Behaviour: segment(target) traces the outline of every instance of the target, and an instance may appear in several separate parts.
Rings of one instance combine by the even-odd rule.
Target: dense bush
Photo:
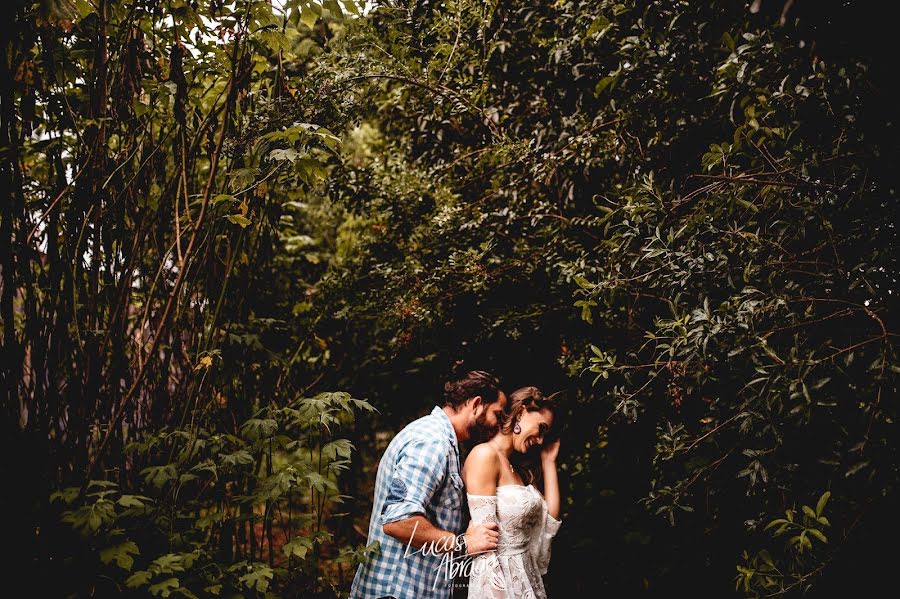
[[[302,593],[308,597],[314,589],[324,596],[333,596],[347,583],[364,553],[347,547],[335,547],[329,527],[335,526],[336,506],[344,501],[338,485],[340,473],[348,469],[353,445],[345,438],[334,438],[334,429],[351,420],[358,409],[371,410],[370,404],[341,393],[325,393],[277,408],[266,408],[242,424],[238,435],[214,432],[198,426],[150,433],[125,448],[132,464],[153,464],[140,469],[141,482],[123,493],[115,481],[91,480],[84,491],[74,486],[53,493],[51,501],[66,505],[60,516],[78,535],[62,536],[62,543],[73,551],[64,560],[67,591],[88,595],[120,594],[128,589],[142,589],[154,596],[224,596],[264,594],[272,588],[286,595]],[[95,573],[101,577],[81,581],[79,572]]]
[[[367,136],[369,152],[335,170],[328,193],[353,211],[357,241],[345,262],[322,280],[320,335],[342,330],[333,354],[363,352],[370,367],[353,373],[359,388],[396,392],[382,382],[426,388],[455,359],[493,365],[513,387],[531,382],[567,389],[572,401],[565,434],[568,508],[551,575],[556,594],[567,597],[605,585],[611,593],[729,591],[761,596],[808,589],[836,559],[837,581],[850,580],[853,529],[866,512],[876,528],[896,521],[887,508],[897,482],[895,395],[898,369],[890,310],[896,289],[895,172],[897,145],[884,91],[884,58],[852,28],[852,7],[777,6],[756,13],[731,3],[644,2],[460,3],[389,3],[346,39],[336,71],[351,78],[365,102],[358,134]],[[401,423],[408,404],[386,403]]]

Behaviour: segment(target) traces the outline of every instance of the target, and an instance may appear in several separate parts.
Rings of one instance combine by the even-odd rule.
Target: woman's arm
[[[467,490],[467,497],[472,523],[491,524],[498,530],[496,490],[500,471],[500,461],[496,451],[489,445],[483,444],[473,448],[466,461],[462,474]],[[478,599],[508,599],[507,586],[502,568],[495,552],[469,552],[475,557],[470,571],[468,597]]]
[[[544,483],[544,496],[550,516],[558,520],[560,512],[560,495],[556,464],[556,460],[558,453],[560,444],[560,440],[558,439],[545,445],[541,452],[541,459]]]

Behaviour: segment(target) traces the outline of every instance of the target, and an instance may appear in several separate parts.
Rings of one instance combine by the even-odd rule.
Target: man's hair
[[[484,404],[492,404],[498,400],[501,387],[499,378],[485,371],[475,370],[467,373],[461,378],[445,383],[444,388],[444,404],[457,410],[473,397],[480,396]]]

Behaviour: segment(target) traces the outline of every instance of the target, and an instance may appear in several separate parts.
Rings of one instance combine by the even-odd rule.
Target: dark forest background
[[[896,65],[891,21],[873,3],[799,0],[737,2],[489,0],[404,1],[306,0],[8,0],[0,7],[0,317],[2,321],[3,471],[8,571],[38,597],[346,597],[356,564],[366,557],[365,535],[375,464],[391,434],[441,400],[443,381],[469,368],[492,369],[510,391],[525,384],[565,393],[561,458],[564,519],[546,581],[551,596],[840,596],[872,592],[891,579],[898,530],[897,187],[897,102],[890,96]]]

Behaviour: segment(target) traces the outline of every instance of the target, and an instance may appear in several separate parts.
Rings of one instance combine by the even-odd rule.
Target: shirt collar
[[[459,455],[459,451],[457,435],[449,418],[442,408],[439,406],[435,406],[430,414],[436,417],[441,423],[441,424],[449,438],[458,456]]]

